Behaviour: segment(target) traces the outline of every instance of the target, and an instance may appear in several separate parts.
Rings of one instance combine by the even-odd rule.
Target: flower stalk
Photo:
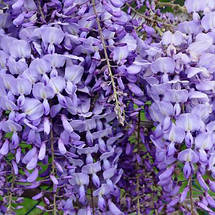
[[[54,159],[55,161],[54,148],[54,138],[53,131],[52,129],[50,133],[51,149],[52,165],[52,169],[51,174],[54,175],[55,175],[55,166]],[[53,197],[53,215],[57,215],[57,211],[56,198],[56,192],[54,192]]]
[[[127,7],[128,7],[136,14],[140,17],[141,17],[152,24],[153,25],[157,24],[157,22],[161,22],[167,29],[172,29],[173,26],[171,24],[165,23],[165,22],[161,20],[157,17],[154,18],[154,16],[147,16],[144,14],[139,12],[129,4],[127,3],[126,2]],[[156,30],[160,31],[158,33],[161,35],[163,32],[157,27],[156,26]]]
[[[92,208],[92,211],[93,215],[95,215],[95,206],[93,194],[93,185],[91,180],[90,183],[90,194],[91,202],[92,206],[91,204]]]
[[[138,174],[136,178],[137,180],[136,188],[137,196],[137,215],[141,215],[140,201],[140,197],[139,193],[140,187],[139,179],[140,175]],[[141,115],[141,111],[139,111],[138,114],[138,120],[137,135],[137,142],[138,146],[137,144],[138,152],[139,150],[141,141],[140,140],[140,127]],[[139,169],[139,165],[137,162],[137,169]]]
[[[42,18],[42,22],[45,23],[46,21],[45,20],[45,16],[42,9],[40,0],[37,0],[37,4],[39,12]]]
[[[195,215],[194,208],[193,196],[192,187],[192,176],[190,176],[188,181],[189,187],[189,194],[191,209],[191,215]]]
[[[13,193],[14,186],[15,180],[15,176],[13,172],[12,171],[12,176],[11,187],[9,192],[8,201],[7,213],[10,213],[12,211],[12,207]]]
[[[139,181],[139,175],[137,175],[137,182],[136,186],[137,198],[137,215],[141,215],[140,202],[139,190],[140,186]]]
[[[158,1],[157,4],[159,7],[169,7],[175,10],[181,11],[183,13],[187,13],[187,12],[186,8],[179,5],[180,4],[176,4],[169,2],[162,2]]]
[[[95,0],[92,0],[92,2],[94,13],[96,17],[96,20],[100,37],[104,51],[106,61],[109,74],[109,75],[111,79],[111,83],[113,90],[113,95],[115,102],[115,111],[119,120],[122,125],[124,125],[125,118],[125,114],[124,111],[122,111],[118,96],[118,95],[115,82],[113,73],[112,71],[109,56],[108,58],[107,48],[103,34],[103,33],[99,17],[98,13],[96,9],[96,5]]]

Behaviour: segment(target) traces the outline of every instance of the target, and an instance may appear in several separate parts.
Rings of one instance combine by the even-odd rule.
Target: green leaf
[[[140,119],[141,121],[145,121],[146,119],[145,112],[143,111],[141,111],[140,115]]]
[[[39,202],[34,200],[33,200],[29,198],[24,198],[24,202],[21,204],[23,207],[23,208],[16,211],[16,215],[23,215],[25,214]],[[41,213],[42,211],[39,209],[38,208],[34,208],[29,214],[30,215],[40,215]],[[44,206],[45,204],[41,202],[39,205]],[[44,213],[44,211],[42,214],[44,215],[48,215],[48,213]]]
[[[13,132],[9,132],[5,134],[5,138],[10,139],[12,138]]]

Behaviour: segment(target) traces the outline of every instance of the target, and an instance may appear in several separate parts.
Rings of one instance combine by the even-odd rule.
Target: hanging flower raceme
[[[177,210],[179,200],[178,196],[180,193],[177,187],[184,182],[180,179],[173,179],[175,174],[177,175],[179,170],[183,172],[183,177],[188,184],[181,194],[180,202],[184,202],[187,197],[187,193],[192,191],[192,182],[197,180],[201,187],[199,195],[201,201],[196,201],[197,207],[211,212],[210,206],[213,208],[213,203],[208,203],[214,199],[208,194],[202,195],[201,192],[208,192],[210,183],[203,178],[208,174],[207,170],[209,166],[213,166],[213,158],[214,148],[212,143],[214,138],[212,125],[214,124],[213,107],[213,97],[212,93],[213,89],[209,85],[213,83],[213,71],[212,67],[202,60],[207,56],[214,56],[213,46],[212,25],[206,27],[205,22],[207,15],[203,15],[202,19],[196,20],[197,14],[194,14],[192,22],[196,25],[195,31],[186,27],[187,23],[184,22],[179,25],[179,31],[173,34],[169,32],[164,33],[162,40],[158,47],[163,56],[153,56],[147,57],[152,64],[147,68],[151,71],[152,77],[147,77],[148,87],[148,94],[153,100],[152,104],[149,108],[149,114],[152,120],[157,122],[156,130],[151,134],[151,139],[156,148],[155,161],[157,161],[157,166],[160,170],[159,177],[159,183],[165,192],[164,199],[167,200],[166,193],[170,196],[175,195],[177,201],[173,203],[169,197],[169,199],[172,210]],[[189,11],[198,11],[209,10],[213,11],[214,7],[207,2],[193,1],[186,1],[185,5]],[[211,169],[209,174],[213,177],[213,170]],[[191,202],[191,206],[194,210],[194,202]],[[167,37],[171,37],[171,41],[167,41]],[[208,43],[204,43],[206,36]]]
[[[14,0],[3,2],[0,6],[0,140],[0,195],[4,197],[0,202],[0,211],[5,214],[11,214],[18,210],[24,197],[29,197],[27,190],[32,190],[31,199],[44,202],[45,206],[40,205],[36,206],[45,212],[56,214],[92,214],[117,215],[133,213],[142,214],[170,214],[180,210],[183,214],[195,213],[197,209],[212,213],[215,206],[212,194],[215,190],[214,179],[215,175],[214,136],[214,53],[214,15],[215,5],[212,1],[186,0],[185,5],[188,12],[192,14],[192,19],[181,23],[177,27],[173,25],[182,19],[160,11],[158,1],[136,1],[113,0],[101,1],[95,0],[89,1],[75,0],[55,1]],[[192,199],[192,187],[197,182],[200,186],[199,199]],[[143,5],[145,10],[142,14],[138,11]],[[148,119],[153,122],[147,127]],[[185,10],[178,5],[178,9]]]

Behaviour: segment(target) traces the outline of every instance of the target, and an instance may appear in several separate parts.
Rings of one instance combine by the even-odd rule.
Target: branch
[[[161,22],[163,25],[170,29],[172,29],[173,26],[170,24],[164,22],[164,21],[157,18],[155,19],[151,17],[145,15],[139,12],[129,4],[127,2],[126,4],[134,13],[148,21],[152,23],[153,24],[157,24],[157,22]]]
[[[111,82],[113,90],[113,94],[115,102],[115,111],[117,115],[117,117],[122,125],[124,125],[125,118],[125,114],[124,111],[121,110],[120,102],[119,101],[117,92],[116,87],[115,81],[114,80],[114,76],[112,71],[110,62],[107,51],[107,48],[103,34],[101,26],[100,21],[96,8],[95,0],[92,0],[92,2],[94,13],[96,17],[96,20],[100,37],[104,51],[106,61],[110,78],[111,78]]]

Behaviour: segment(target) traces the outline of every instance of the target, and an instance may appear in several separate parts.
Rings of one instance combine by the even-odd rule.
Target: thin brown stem
[[[160,7],[170,7],[171,8],[182,12],[185,13],[187,12],[186,8],[179,5],[180,4],[176,4],[169,2],[157,2],[157,5]]]
[[[56,194],[54,194],[53,198],[54,196],[53,203],[53,214],[56,215],[57,215],[57,211],[56,200]]]
[[[95,215],[95,207],[93,195],[93,185],[91,180],[90,189],[90,194],[91,202],[92,206],[91,204],[93,215]]]
[[[124,125],[125,117],[124,111],[121,110],[121,106],[119,100],[117,91],[115,82],[113,73],[112,71],[110,62],[107,51],[107,48],[103,34],[103,33],[99,17],[96,9],[96,5],[95,0],[92,0],[92,2],[94,13],[96,17],[96,20],[100,37],[104,51],[104,53],[106,61],[109,74],[110,77],[113,90],[113,95],[115,102],[115,111],[119,120],[122,125]]]
[[[143,18],[147,21],[151,22],[152,24],[153,25],[158,23],[156,22],[160,22],[165,26],[170,29],[172,29],[173,26],[170,24],[166,23],[162,20],[160,20],[157,16],[155,19],[151,17],[145,15],[139,12],[129,4],[127,2],[126,4],[134,13]]]
[[[139,173],[136,178],[137,182],[136,186],[137,198],[137,215],[141,215],[140,199],[140,195],[139,194],[140,190]],[[137,146],[139,152],[141,142],[140,139],[140,127],[141,115],[141,111],[139,111],[138,116],[138,120],[137,135],[137,143],[138,145]],[[139,169],[139,165],[137,162],[137,169]]]
[[[12,178],[10,190],[8,198],[8,204],[7,211],[8,213],[11,212],[12,208],[13,192],[15,180],[15,176],[13,172],[12,173]]]
[[[192,196],[193,198],[192,187],[192,176],[190,176],[189,179],[188,184],[189,182],[189,194],[191,209],[191,215],[195,215],[194,208],[194,204],[193,200]]]
[[[153,190],[154,192],[153,186],[152,188],[152,198],[153,204],[155,215],[158,215],[158,210],[156,208],[155,201],[156,203],[155,199],[155,196]]]
[[[50,135],[51,147],[51,151],[52,165],[52,174],[55,174],[55,166],[54,159],[55,161],[54,148],[54,137],[52,129]]]
[[[134,13],[148,21],[153,22],[151,23],[156,23],[157,20],[154,19],[143,14],[139,12],[129,4],[127,2],[126,4]]]
[[[139,189],[140,186],[139,181],[139,175],[137,175],[137,182],[136,186],[137,198],[137,215],[141,215],[140,202]]]
[[[40,0],[37,0],[37,4],[39,11],[40,14],[42,18],[42,22],[45,23],[46,21],[45,20],[45,16],[42,9]]]
[[[50,134],[51,148],[51,152],[52,164],[51,162],[52,166],[52,169],[51,174],[55,175],[55,166],[54,159],[55,161],[54,148],[54,138],[53,131],[52,129]],[[56,193],[54,193],[53,196],[53,215],[57,215],[57,211],[56,198]]]
[[[138,145],[138,149],[140,146],[140,142],[141,144],[140,138],[141,140],[140,135],[140,130],[141,116],[141,110],[139,110],[138,115],[138,129],[137,127],[138,131],[137,138]]]

